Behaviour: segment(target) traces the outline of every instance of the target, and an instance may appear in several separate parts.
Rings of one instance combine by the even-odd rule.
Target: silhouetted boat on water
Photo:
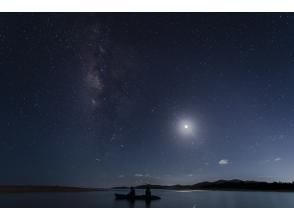
[[[136,195],[134,199],[135,200],[143,200],[147,201],[152,200],[157,200],[161,199],[160,197],[152,195],[151,197],[147,199],[148,198],[144,195]],[[116,192],[115,197],[118,200],[131,200],[129,201],[133,200],[129,195],[121,194],[117,194]]]

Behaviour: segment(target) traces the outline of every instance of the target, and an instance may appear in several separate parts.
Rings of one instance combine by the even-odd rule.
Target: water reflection
[[[106,191],[77,193],[26,193],[0,194],[0,207],[20,207],[18,208],[27,207],[39,208],[46,207],[85,208],[97,207],[110,208],[156,208],[190,208],[194,207],[198,208],[213,207],[211,208],[224,207],[222,208],[231,207],[294,207],[294,193],[286,192],[272,192],[224,191],[204,191],[178,192],[171,190],[154,190],[154,194],[160,196],[161,200],[150,201],[150,203],[140,200],[133,202],[125,200],[115,200],[114,193],[128,193],[125,191],[119,191],[110,190]],[[139,191],[139,194],[145,192]]]
[[[146,201],[145,204],[145,208],[150,208],[151,206],[151,202],[150,201]]]
[[[124,201],[128,203],[128,207],[130,208],[134,208],[135,206],[135,201]]]

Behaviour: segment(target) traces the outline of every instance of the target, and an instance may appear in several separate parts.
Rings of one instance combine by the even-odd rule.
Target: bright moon
[[[178,129],[180,134],[187,136],[193,136],[195,131],[195,127],[192,121],[190,120],[181,120],[180,122],[179,120]]]

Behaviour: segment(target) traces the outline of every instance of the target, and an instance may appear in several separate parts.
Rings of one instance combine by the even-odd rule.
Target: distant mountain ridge
[[[229,180],[224,180],[220,179],[222,180],[200,182],[195,184],[189,185],[152,185],[147,184],[143,185],[139,185],[134,188],[139,189],[144,189],[148,186],[153,189],[181,190],[209,190],[244,191],[277,191],[294,192],[294,182],[290,183],[284,182],[270,182],[256,181],[235,179]],[[109,188],[93,188],[83,187],[61,186],[39,185],[0,185],[0,193],[10,193],[33,192],[87,192],[96,191],[109,190]],[[110,189],[127,189],[130,187],[123,186],[121,187],[113,187]]]
[[[198,183],[191,185],[172,185],[168,186],[160,185],[148,185],[153,189],[159,189],[182,190],[217,190],[246,191],[293,191],[294,193],[294,182],[290,183],[280,182],[272,182],[272,183],[260,181],[254,181],[246,180],[246,181],[238,179],[233,179],[231,180],[219,180],[210,182],[208,181]],[[138,189],[142,189],[146,188],[147,185],[140,185],[135,187]],[[116,189],[123,188],[127,188],[125,187],[113,187]]]

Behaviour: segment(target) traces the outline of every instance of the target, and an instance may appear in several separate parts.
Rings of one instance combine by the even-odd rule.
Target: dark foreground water
[[[149,207],[153,208],[164,207],[168,208],[169,207],[175,208],[180,207],[196,208],[211,207],[294,207],[294,193],[289,192],[250,192],[228,191],[181,191],[159,190],[153,190],[152,193],[161,197],[163,199],[156,201],[152,201],[149,205],[142,201],[137,201],[133,204],[126,201],[116,201],[114,198],[114,192],[127,193],[124,189],[119,191],[82,192],[68,193],[18,193],[0,194],[0,207],[90,207],[112,207],[116,208],[137,207]],[[137,194],[143,193],[143,191],[137,191]]]

